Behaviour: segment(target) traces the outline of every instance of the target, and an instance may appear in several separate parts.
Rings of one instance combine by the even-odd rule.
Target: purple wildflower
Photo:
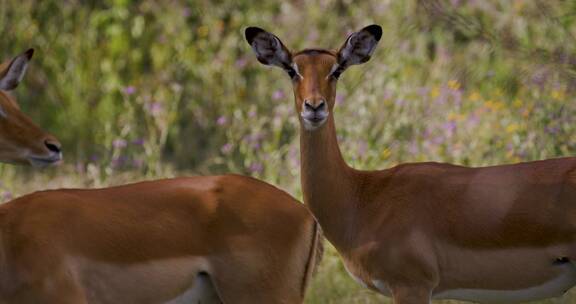
[[[548,126],[546,127],[545,128],[545,132],[549,134],[554,135],[558,134],[560,130],[560,128],[556,126]]]
[[[279,100],[284,98],[285,96],[284,92],[281,90],[277,90],[273,92],[272,97],[273,100]]]
[[[142,168],[144,164],[144,161],[141,159],[134,159],[132,162],[133,167],[138,168]]]
[[[438,137],[434,137],[431,141],[433,144],[438,145],[443,144],[444,142],[444,138],[441,136],[436,136]]]
[[[123,148],[127,146],[127,144],[126,140],[122,139],[116,139],[112,142],[112,146],[117,149],[119,149]]]
[[[248,61],[246,57],[242,57],[238,59],[237,59],[235,63],[235,65],[236,67],[242,69],[240,68],[244,68],[247,65]]]
[[[219,117],[218,117],[216,121],[217,125],[222,126],[226,124],[227,122],[227,118],[225,116],[221,116]]]
[[[358,145],[358,155],[363,156],[367,152],[368,148],[368,144],[364,141],[360,141]]]
[[[467,123],[468,127],[473,127],[479,124],[480,120],[477,114],[476,113],[472,113],[472,114],[468,116]]]
[[[90,161],[94,163],[98,161],[100,158],[101,157],[97,154],[92,154],[90,157]]]
[[[430,89],[426,87],[422,87],[418,88],[417,92],[420,97],[427,97],[430,93]]]
[[[257,162],[253,162],[249,167],[250,172],[255,173],[261,173],[263,170],[263,166],[262,164]]]
[[[76,162],[75,167],[76,174],[77,173],[84,173],[85,171],[85,167],[83,163],[81,162]]]
[[[221,148],[222,149],[220,149],[223,154],[227,154],[226,155],[231,153],[233,148],[233,144],[229,143],[224,144]]]
[[[394,93],[390,90],[386,90],[388,89],[384,90],[383,96],[385,100],[390,100],[392,98],[393,94]]]
[[[343,104],[344,100],[344,96],[340,94],[336,94],[335,101],[336,105],[340,105]]]
[[[111,162],[111,166],[114,168],[119,168],[123,166],[126,162],[127,158],[124,156],[120,156],[118,157],[114,157]]]
[[[146,110],[151,114],[149,115],[155,116],[159,115],[163,110],[163,105],[159,102],[152,102],[147,105]]]
[[[443,127],[449,137],[453,136],[455,132],[457,127],[456,122],[452,121],[446,123],[445,124],[444,122]]]
[[[143,146],[145,142],[146,141],[142,138],[137,138],[132,141],[132,144],[138,146]]]
[[[256,149],[260,148],[261,144],[261,140],[264,138],[264,134],[262,133],[258,133],[254,134],[251,134],[245,137],[246,142],[250,144],[251,144],[252,148]]]
[[[136,88],[133,86],[128,86],[124,88],[123,91],[126,95],[132,95],[136,92]]]
[[[462,91],[460,90],[456,90],[452,92],[453,100],[455,104],[455,105],[460,106],[462,101]]]
[[[7,190],[3,192],[2,196],[3,200],[11,200],[13,198],[13,194],[9,191]]]
[[[182,12],[182,16],[186,18],[189,18],[187,17],[191,16],[191,9],[188,7],[184,7],[186,8],[183,8]]]
[[[413,141],[414,142],[410,142],[408,146],[408,150],[410,154],[415,155],[419,153],[419,148],[417,143]]]

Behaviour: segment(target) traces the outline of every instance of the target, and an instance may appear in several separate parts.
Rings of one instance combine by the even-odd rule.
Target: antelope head
[[[43,167],[57,163],[62,159],[61,145],[55,137],[39,128],[30,118],[21,111],[19,106],[15,99],[9,92],[15,89],[23,78],[27,69],[28,64],[33,55],[33,48],[14,58],[3,63],[0,67],[0,162],[13,163],[30,164],[36,167]]]
[[[277,36],[257,27],[250,27],[245,30],[245,37],[255,53],[259,62],[263,64],[280,67],[286,72],[292,81],[295,100],[295,106],[300,118],[301,125],[308,131],[314,131],[323,127],[332,113],[335,104],[336,88],[337,81],[341,74],[350,66],[363,63],[368,61],[382,35],[382,28],[377,25],[370,25],[357,32],[351,34],[337,51],[325,49],[306,49],[293,53],[285,46]]]

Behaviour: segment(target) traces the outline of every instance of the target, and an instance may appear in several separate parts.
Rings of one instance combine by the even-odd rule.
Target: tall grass
[[[501,164],[573,155],[576,145],[574,92],[576,81],[575,2],[554,0],[426,1],[407,0],[331,1],[169,1],[66,1],[0,0],[0,54],[6,59],[32,46],[37,51],[23,85],[15,93],[24,111],[63,142],[65,165],[40,172],[21,167],[0,166],[0,196],[5,201],[17,195],[48,188],[67,187],[98,187],[145,179],[190,174],[244,173],[278,185],[300,199],[297,119],[294,111],[290,83],[282,71],[259,66],[243,37],[243,28],[256,24],[275,33],[293,49],[313,46],[337,48],[348,33],[372,22],[383,25],[384,36],[370,63],[349,69],[340,80],[335,116],[341,146],[347,162],[360,169],[381,169],[405,162],[436,161],[475,166]],[[384,299],[356,285],[346,274],[334,250],[330,249],[310,290],[308,303],[377,303]]]

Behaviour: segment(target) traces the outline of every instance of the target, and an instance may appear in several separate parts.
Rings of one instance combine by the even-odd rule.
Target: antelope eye
[[[297,70],[291,67],[287,69],[286,70],[286,71],[291,79],[294,81],[301,79],[302,77],[298,72]]]
[[[298,74],[297,74],[296,70],[292,68],[289,68],[286,70],[290,78],[294,79]]]
[[[341,71],[337,70],[333,71],[330,75],[330,77],[331,77],[337,80],[337,78],[338,80],[341,74]]]

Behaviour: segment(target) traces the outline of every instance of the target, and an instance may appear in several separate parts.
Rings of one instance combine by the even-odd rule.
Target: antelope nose
[[[61,143],[54,139],[46,139],[44,142],[45,145],[48,150],[52,152],[59,153],[61,152]]]
[[[322,99],[315,103],[314,103],[309,100],[305,100],[304,102],[306,110],[314,111],[314,112],[325,109],[326,103],[323,99]]]

